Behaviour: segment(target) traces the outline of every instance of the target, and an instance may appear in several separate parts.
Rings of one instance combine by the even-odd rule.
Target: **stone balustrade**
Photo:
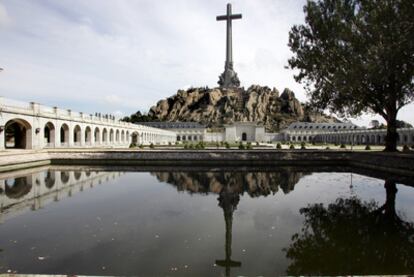
[[[0,97],[0,149],[11,148],[33,149],[54,148],[82,148],[105,147],[113,147],[118,148],[127,147],[132,143],[137,144],[162,144],[175,143],[176,139],[176,133],[171,131],[120,121],[108,116],[86,114],[81,112],[76,112],[71,110],[45,106],[34,102],[27,103]]]

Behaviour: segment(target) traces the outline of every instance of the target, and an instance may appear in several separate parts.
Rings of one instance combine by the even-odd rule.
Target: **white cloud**
[[[10,24],[10,17],[9,17],[6,9],[4,5],[0,3],[0,29],[6,27]]]
[[[52,105],[63,105],[74,110],[108,113],[114,111],[122,111],[125,115],[139,110],[146,111],[159,100],[172,95],[180,88],[192,86],[216,86],[219,74],[224,70],[225,24],[215,20],[216,15],[225,14],[225,2],[218,0],[181,0],[167,1],[141,0],[137,1],[129,0],[108,1],[92,0],[85,1],[77,0],[4,0],[0,6],[0,26],[5,22],[14,22],[6,28],[0,28],[0,66],[5,69],[0,75],[0,90],[3,96]],[[307,100],[302,86],[294,81],[292,71],[284,68],[291,54],[287,46],[289,31],[292,25],[303,21],[302,7],[306,1],[272,0],[253,1],[245,0],[234,0],[232,11],[243,14],[243,19],[235,21],[233,25],[235,67],[243,86],[258,84],[275,87],[281,91],[286,87],[292,88],[301,101]],[[401,111],[401,118],[413,122],[412,108]]]

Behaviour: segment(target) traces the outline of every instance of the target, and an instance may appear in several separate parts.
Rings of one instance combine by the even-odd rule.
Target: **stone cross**
[[[240,86],[240,82],[238,78],[236,73],[233,68],[232,44],[232,20],[239,19],[243,18],[241,14],[232,14],[231,5],[229,2],[227,5],[227,14],[225,15],[217,16],[216,19],[218,21],[227,21],[226,47],[226,56],[225,69],[223,73],[219,77],[218,85],[225,88],[238,87]]]

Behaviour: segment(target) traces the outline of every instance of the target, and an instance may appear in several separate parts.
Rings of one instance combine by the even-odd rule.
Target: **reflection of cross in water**
[[[219,206],[223,209],[226,227],[225,259],[223,260],[216,260],[215,264],[226,268],[226,276],[230,276],[230,271],[231,267],[240,267],[242,262],[232,261],[231,258],[232,234],[232,223],[233,213],[236,208],[238,203],[240,199],[238,193],[234,192],[228,192],[228,185],[221,190],[218,200],[219,200]]]

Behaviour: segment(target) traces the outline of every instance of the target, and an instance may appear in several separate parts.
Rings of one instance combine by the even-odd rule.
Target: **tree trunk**
[[[391,180],[386,180],[384,186],[386,191],[386,195],[385,212],[386,217],[394,219],[397,216],[395,206],[396,195],[398,190],[396,186],[396,185],[395,181]]]
[[[397,148],[397,141],[398,137],[396,121],[396,113],[390,113],[388,114],[387,123],[387,131],[385,143],[385,147],[384,151],[389,152],[394,152],[398,151]]]

